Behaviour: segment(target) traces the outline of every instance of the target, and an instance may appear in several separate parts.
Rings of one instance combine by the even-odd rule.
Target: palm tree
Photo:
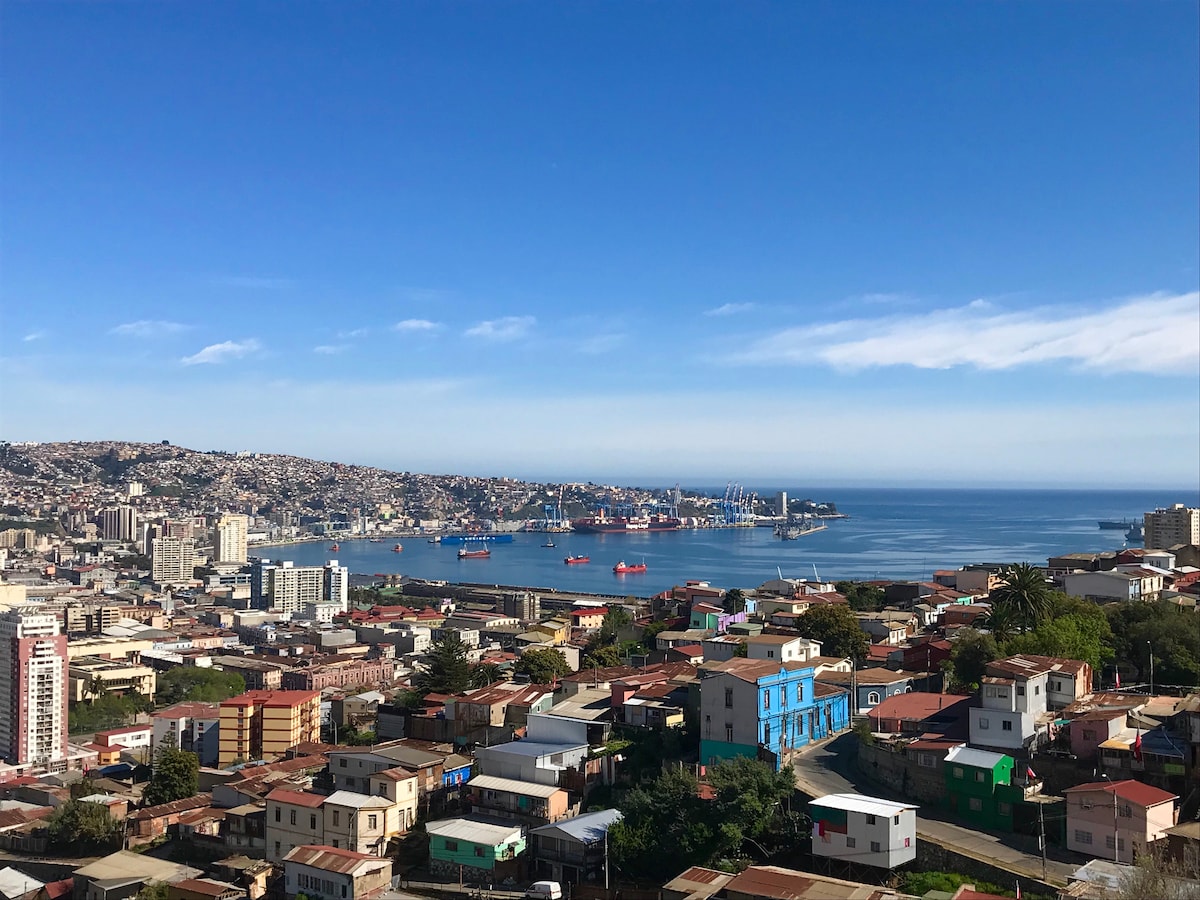
[[[1043,573],[1030,563],[1018,563],[1004,572],[1002,583],[992,592],[993,610],[1008,609],[1023,632],[1035,627],[1048,615],[1050,602],[1050,591]]]
[[[481,663],[471,668],[471,687],[486,687],[500,680],[500,665],[493,663]]]
[[[1001,644],[1010,639],[1016,633],[1019,622],[1012,607],[1004,605],[996,605],[985,615],[977,621],[978,626],[987,630],[993,637],[997,644]]]
[[[102,695],[107,694],[107,687],[104,682],[98,675],[94,675],[88,681],[85,688],[85,694],[93,705]]]

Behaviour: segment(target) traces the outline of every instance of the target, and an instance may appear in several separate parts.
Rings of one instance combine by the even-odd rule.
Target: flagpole
[[[1046,884],[1047,876],[1047,867],[1046,840],[1044,826],[1044,816],[1043,812],[1044,804],[1040,802],[1038,803],[1039,821],[1039,828],[1040,832],[1039,839],[1041,852],[1042,870],[1042,882]]]

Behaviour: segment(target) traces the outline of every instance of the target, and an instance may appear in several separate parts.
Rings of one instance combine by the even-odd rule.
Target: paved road
[[[1028,878],[1041,880],[1042,864],[1036,837],[1017,834],[1000,834],[969,829],[942,819],[940,810],[926,807],[917,818],[918,838],[937,843]],[[848,733],[801,752],[793,761],[798,789],[814,797],[830,793],[857,793],[899,800],[907,799],[863,777],[855,767],[857,736]],[[1067,879],[1084,861],[1075,861],[1074,855],[1053,846],[1048,848],[1047,881],[1064,885]]]

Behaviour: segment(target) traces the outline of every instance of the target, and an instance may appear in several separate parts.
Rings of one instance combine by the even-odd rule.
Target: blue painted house
[[[850,726],[848,691],[836,686],[815,681],[813,666],[802,662],[736,658],[702,667],[700,686],[701,741],[700,762],[710,764],[725,759],[744,756],[765,759],[778,771],[797,749],[845,730]]]

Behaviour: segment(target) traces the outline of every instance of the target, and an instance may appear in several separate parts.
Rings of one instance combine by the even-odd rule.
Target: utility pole
[[[1039,841],[1041,853],[1042,869],[1042,882],[1046,884],[1047,878],[1047,872],[1046,841],[1044,821],[1044,803],[1038,802],[1039,824]]]
[[[1154,696],[1154,674],[1153,649],[1151,641],[1147,640],[1146,642],[1149,649],[1149,695]]]
[[[607,826],[604,831],[604,842],[603,846],[604,850],[604,885],[606,893],[609,889],[609,859],[608,836]]]

